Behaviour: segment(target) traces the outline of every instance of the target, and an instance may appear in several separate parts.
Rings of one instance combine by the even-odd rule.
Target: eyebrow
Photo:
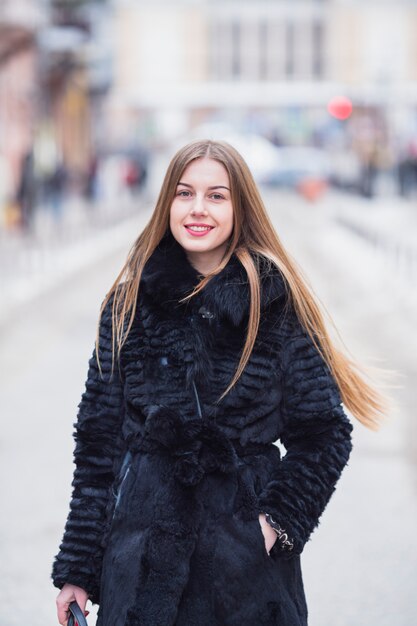
[[[222,188],[220,189],[225,189],[229,191],[231,190],[228,187],[220,185],[214,185],[216,186],[211,186],[207,188],[211,190]],[[189,188],[193,188],[191,187],[193,186],[186,183],[180,181],[176,186],[181,185],[185,186]]]

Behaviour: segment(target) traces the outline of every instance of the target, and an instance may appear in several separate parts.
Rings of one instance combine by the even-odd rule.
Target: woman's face
[[[177,186],[175,197],[170,209],[170,229],[175,239],[185,250],[192,265],[203,274],[206,274],[220,262],[224,254],[233,229],[233,208],[231,198],[230,183],[228,173],[222,164],[212,158],[200,158],[191,162],[189,166],[185,169]]]

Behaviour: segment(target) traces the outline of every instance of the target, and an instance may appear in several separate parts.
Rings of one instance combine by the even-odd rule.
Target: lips
[[[210,225],[206,224],[187,224],[186,223],[185,228],[190,235],[195,236],[200,236],[200,237],[208,234],[214,227]],[[191,228],[193,227],[197,227],[195,229]]]
[[[205,228],[210,229],[215,228],[212,226],[207,224],[199,223],[192,223],[184,225],[187,228],[195,227],[200,228]]]

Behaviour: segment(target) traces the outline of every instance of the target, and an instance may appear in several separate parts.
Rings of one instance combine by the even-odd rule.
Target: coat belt
[[[129,447],[132,452],[140,451],[152,454],[161,454],[169,458],[173,464],[173,474],[178,481],[186,486],[196,486],[206,474],[218,471],[228,474],[235,471],[239,464],[239,457],[263,453],[274,444],[250,444],[243,446],[240,442],[229,439],[215,423],[207,419],[195,418],[184,418],[181,414],[166,407],[157,406],[151,409],[146,420],[144,432],[138,435],[130,443]]]

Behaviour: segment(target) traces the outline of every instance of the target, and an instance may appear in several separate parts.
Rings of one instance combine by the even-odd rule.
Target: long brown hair
[[[288,302],[292,302],[298,318],[330,369],[340,390],[342,400],[347,409],[366,426],[374,430],[379,427],[379,423],[388,410],[389,400],[374,384],[366,381],[365,376],[370,369],[361,367],[334,345],[328,333],[318,302],[296,262],[285,249],[278,236],[268,215],[253,177],[243,157],[227,142],[203,140],[190,143],[178,151],[170,162],[151,218],[130,249],[126,262],[103,301],[101,308],[96,340],[96,353],[99,354],[99,331],[102,312],[112,295],[113,365],[116,344],[118,357],[134,320],[141,276],[144,266],[169,227],[170,211],[178,183],[184,171],[191,162],[200,158],[211,158],[221,163],[227,171],[231,187],[231,198],[234,211],[234,228],[227,250],[219,266],[205,276],[183,301],[187,300],[203,289],[210,279],[226,266],[234,252],[247,272],[250,289],[250,309],[247,336],[236,372],[228,386],[219,398],[218,402],[229,392],[241,375],[251,354],[257,335],[260,319],[260,285],[256,262],[257,255],[263,256],[282,273],[288,292]],[[130,312],[130,317],[126,327],[127,316]]]

